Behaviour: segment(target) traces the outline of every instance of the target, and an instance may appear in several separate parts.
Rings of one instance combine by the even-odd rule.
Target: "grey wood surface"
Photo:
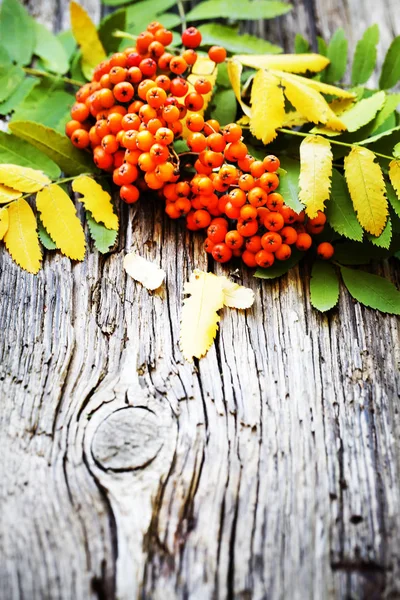
[[[174,599],[307,600],[400,598],[400,511],[399,320],[361,307],[341,291],[339,308],[324,317],[311,309],[307,295],[307,268],[296,269],[276,283],[261,283],[243,271],[243,282],[257,292],[255,306],[246,313],[225,309],[215,346],[195,367],[183,361],[178,347],[180,310],[183,284],[194,267],[224,269],[206,264],[200,236],[186,233],[181,224],[168,220],[156,200],[132,208],[122,207],[119,248],[105,258],[91,248],[82,264],[74,264],[57,253],[46,253],[43,270],[37,277],[21,272],[3,249],[0,254],[0,398],[0,596],[2,600]],[[394,35],[400,34],[400,14],[396,0],[294,0],[295,11],[265,27],[269,37],[292,49],[294,31],[328,37],[339,24],[344,26],[352,48],[366,26],[378,21],[381,29],[380,60]],[[166,288],[153,296],[125,275],[122,265],[124,253],[134,248],[167,270]],[[28,0],[30,12],[55,28],[68,25],[66,1]],[[400,276],[393,263],[375,266],[399,286]],[[82,2],[97,21],[102,11],[98,0]]]

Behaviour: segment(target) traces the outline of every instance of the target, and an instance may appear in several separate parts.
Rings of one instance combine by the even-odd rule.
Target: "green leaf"
[[[313,265],[310,283],[310,297],[312,306],[322,312],[329,310],[337,304],[339,296],[339,280],[335,269],[331,263],[323,261],[316,261]]]
[[[397,195],[391,183],[390,182],[386,182],[386,191],[389,202],[398,217],[400,218],[400,200]]]
[[[119,231],[107,229],[104,225],[96,222],[89,211],[86,211],[87,222],[91,238],[93,239],[96,249],[101,253],[105,253],[109,252],[114,245]]]
[[[126,28],[129,33],[138,34],[142,31],[145,30],[149,22],[156,19],[160,15],[176,4],[176,0],[158,0],[155,2],[152,0],[144,0],[127,7],[126,12]],[[129,42],[131,46],[133,42]]]
[[[126,27],[126,19],[127,21],[126,9],[121,9],[113,12],[102,19],[98,31],[101,43],[106,51],[108,53],[117,51],[120,43],[119,39],[113,36],[113,31],[118,30],[125,31]]]
[[[25,76],[23,69],[18,66],[14,65],[10,67],[0,67],[0,102],[4,101],[11,96],[21,83]]]
[[[64,83],[56,80],[51,80],[44,78],[30,93],[17,108],[14,114],[12,121],[33,121],[64,132],[65,124],[70,118],[70,108],[74,104],[75,100],[74,96],[64,90]]]
[[[394,131],[395,132],[400,130],[400,126],[397,126],[370,137],[364,140],[359,141],[358,144],[361,145],[365,145],[372,144],[384,137],[392,135]]]
[[[352,74],[351,79],[352,85],[356,85],[363,84],[368,81],[374,70],[377,56],[377,46],[379,39],[379,27],[375,24],[368,28],[365,32],[363,36],[358,42],[356,47],[352,69]]]
[[[283,197],[287,205],[292,208],[295,212],[299,213],[303,210],[304,206],[299,199],[299,187],[300,163],[295,160],[287,158],[282,158],[281,166],[287,173],[281,176],[278,191]]]
[[[386,97],[385,92],[381,91],[361,100],[355,104],[348,110],[340,115],[340,119],[346,126],[348,131],[352,132],[356,131],[374,119],[374,118],[377,113],[384,105]]]
[[[110,6],[116,6],[128,4],[132,2],[132,0],[101,0],[103,5]]]
[[[317,36],[317,39],[318,53],[324,56],[327,56],[328,48],[327,44],[323,38],[319,36]]]
[[[395,159],[400,159],[400,142],[393,147],[393,151],[392,153]]]
[[[12,63],[11,59],[6,49],[3,45],[0,44],[0,67],[7,66],[9,67]]]
[[[57,246],[50,236],[49,234],[45,228],[40,218],[38,216],[37,222],[38,220],[38,233],[41,244],[48,250],[54,250],[58,247]]]
[[[26,10],[18,0],[3,0],[0,7],[0,39],[12,59],[19,65],[28,65],[31,61],[35,40],[35,30],[34,21]]]
[[[400,293],[392,283],[386,279],[372,274],[347,268],[342,266],[341,272],[344,283],[352,297],[361,303],[368,307],[392,314],[400,315]]]
[[[276,260],[272,266],[266,269],[258,268],[254,274],[254,277],[271,280],[271,279],[275,279],[285,274],[299,262],[304,257],[304,253],[294,249],[289,259],[285,261],[280,261]]]
[[[182,139],[179,139],[174,141],[173,146],[176,153],[178,154],[189,151],[189,147],[187,145],[186,140]]]
[[[343,265],[357,265],[368,264],[373,260],[381,260],[388,257],[390,253],[386,250],[373,245],[368,242],[360,243],[352,242],[335,243],[335,252],[334,257],[337,262]]]
[[[238,31],[238,27],[227,27],[229,26],[214,23],[211,23],[200,26],[199,29],[202,35],[202,46],[222,45],[228,52],[235,53],[275,54],[282,52],[282,48],[269,42],[248,34],[239,35]]]
[[[82,85],[85,83],[86,79],[83,73],[81,64],[82,60],[81,51],[77,50],[73,57],[71,61],[70,73],[72,78],[78,81],[82,81]]]
[[[69,70],[69,60],[63,46],[58,38],[43,25],[35,20],[36,36],[36,43],[34,49],[34,54],[42,59],[46,70],[63,75]]]
[[[218,87],[222,87],[227,89],[231,89],[231,85],[229,77],[227,70],[227,64],[226,62],[218,64],[218,68],[216,84]]]
[[[345,73],[347,64],[347,59],[348,43],[343,29],[339,28],[334,33],[329,43],[326,56],[329,58],[330,62],[325,71],[322,78],[326,82],[331,83],[340,81],[343,77]]]
[[[56,179],[61,173],[60,168],[49,158],[30,144],[13,135],[0,131],[0,164],[13,164],[25,167],[28,167],[44,171],[51,179]]]
[[[310,47],[309,43],[301,34],[297,33],[296,34],[294,44],[294,50],[296,54],[300,54],[307,53],[310,51]]]
[[[389,216],[385,228],[379,236],[374,236],[368,233],[366,235],[367,239],[373,244],[378,247],[386,249],[389,249],[391,243],[392,235],[392,226],[390,217]]]
[[[326,205],[326,214],[327,220],[334,231],[352,240],[361,242],[363,238],[363,230],[357,219],[344,177],[334,168],[332,173],[331,198]]]
[[[396,109],[400,102],[400,94],[394,94],[386,93],[386,97],[385,102],[383,107],[376,116],[374,124],[373,132],[375,132],[383,125],[390,115],[395,114]]]
[[[400,36],[397,36],[393,41],[390,46],[385,57],[378,86],[382,89],[389,89],[396,85],[400,78]]]
[[[231,89],[223,89],[221,90],[217,90],[212,99],[211,112],[211,118],[216,119],[221,125],[225,125],[236,120],[237,104],[236,97],[234,91]]]
[[[67,57],[68,61],[70,61],[77,48],[77,44],[71,30],[66,30],[57,34],[57,38],[63,47]]]
[[[90,155],[75,148],[67,137],[50,128],[38,123],[27,121],[16,121],[10,123],[9,127],[12,132],[19,137],[27,141],[49,157],[60,166],[63,172],[70,175],[78,175],[82,173],[88,173],[96,171]]]
[[[7,115],[17,107],[29,94],[35,86],[39,84],[40,80],[35,77],[26,77],[21,83],[15,90],[8,99],[0,103],[0,115]]]
[[[291,10],[292,6],[288,4],[274,0],[258,0],[256,3],[249,0],[237,0],[233,3],[228,0],[206,0],[193,8],[186,16],[188,21],[194,21],[225,18],[236,20],[249,20],[270,19],[285,14]]]

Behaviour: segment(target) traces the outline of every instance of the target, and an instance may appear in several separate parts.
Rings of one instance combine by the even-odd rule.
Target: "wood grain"
[[[242,270],[238,276],[257,293],[254,307],[246,312],[224,309],[217,341],[204,359],[192,366],[184,361],[179,350],[179,321],[183,286],[194,267],[229,272],[206,263],[201,236],[186,233],[181,225],[166,218],[158,201],[149,199],[134,208],[122,207],[119,246],[111,255],[101,256],[91,247],[83,264],[74,264],[57,253],[45,253],[44,268],[37,277],[21,272],[3,250],[0,254],[0,386],[1,390],[0,465],[0,599],[166,599],[367,599],[400,597],[400,509],[399,320],[359,306],[341,289],[339,308],[324,317],[309,307],[306,265],[273,283],[259,282]],[[341,23],[348,29],[356,22],[363,3],[352,1],[342,15],[340,2],[306,2],[278,23],[284,42],[294,31],[327,33]],[[152,295],[124,274],[122,256],[133,248],[167,270],[166,288]],[[30,0],[29,8],[55,27],[67,21],[67,4]],[[375,266],[399,286],[400,277],[394,263]],[[384,22],[399,34],[399,15],[392,5]],[[361,14],[366,26],[374,21],[379,7]],[[84,4],[98,19],[100,4],[92,0]]]

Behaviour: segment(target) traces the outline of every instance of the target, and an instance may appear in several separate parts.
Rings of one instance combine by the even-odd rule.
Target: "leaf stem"
[[[23,67],[23,69],[26,73],[30,75],[49,78],[63,81],[68,84],[80,87],[84,84],[84,82],[57,75],[54,75],[50,73],[36,69],[28,67]]]
[[[123,38],[130,39],[134,41],[138,40],[138,36],[133,34],[128,33],[121,30],[114,30],[112,34],[113,36],[114,37],[119,38]]]
[[[284,128],[279,128],[278,131],[280,132],[305,138],[310,136],[317,137],[317,134],[299,132]],[[329,140],[329,142],[334,145],[342,146],[350,148],[356,147],[363,147],[356,143],[352,143],[341,142],[337,140],[329,138],[324,138]],[[374,152],[375,155],[388,160],[393,160],[393,157],[389,156],[376,152]]]
[[[184,8],[182,0],[177,0],[177,4],[179,15],[181,19],[181,23],[182,33],[186,30],[187,26],[186,17]]]

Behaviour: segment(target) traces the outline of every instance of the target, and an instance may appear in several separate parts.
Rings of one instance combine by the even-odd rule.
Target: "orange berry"
[[[243,246],[244,242],[244,238],[238,231],[232,230],[227,233],[225,237],[225,243],[232,249],[236,248],[240,248]]]
[[[225,61],[226,59],[227,53],[225,49],[223,47],[219,46],[213,46],[209,49],[208,54],[209,58],[216,63],[221,63]]]
[[[223,136],[226,142],[232,143],[237,142],[241,139],[242,135],[242,130],[240,126],[235,123],[231,123],[227,125],[226,125],[223,130]]]
[[[317,249],[317,253],[320,258],[324,260],[328,260],[333,256],[334,252],[334,247],[328,242],[323,242],[318,245]]]
[[[193,49],[198,47],[201,43],[202,39],[201,33],[194,27],[188,27],[182,34],[182,44],[187,48]]]
[[[156,141],[161,144],[166,146],[172,143],[174,139],[174,135],[172,131],[168,128],[164,127],[160,127],[154,135]]]
[[[198,111],[202,109],[204,104],[204,100],[201,94],[200,94],[196,92],[190,92],[185,98],[185,105],[189,111]]]
[[[279,260],[283,261],[288,259],[291,255],[291,248],[288,244],[282,243],[282,244],[275,253],[275,257]]]
[[[265,268],[271,267],[274,262],[275,258],[274,254],[264,249],[262,249],[255,255],[255,259],[258,266]]]
[[[258,224],[257,220],[249,221],[243,221],[242,219],[238,219],[237,226],[237,231],[244,237],[250,237],[256,234],[258,230]]]
[[[247,250],[252,253],[255,254],[260,250],[262,249],[262,239],[260,235],[253,235],[253,236],[246,238],[245,242],[246,250]]]
[[[278,170],[280,166],[280,162],[278,158],[276,156],[272,155],[268,155],[263,159],[263,163],[265,168],[267,172],[274,172]]]
[[[279,231],[283,228],[284,224],[284,220],[283,216],[279,213],[274,212],[270,212],[270,213],[266,215],[264,222],[264,226],[270,231],[278,232]]]
[[[270,252],[275,252],[282,244],[282,239],[281,235],[275,232],[268,232],[261,237],[261,244],[264,249]]]
[[[228,262],[232,257],[232,250],[223,242],[221,243],[215,244],[212,251],[212,255],[213,257],[217,262],[224,263]]]
[[[139,131],[136,138],[136,142],[137,148],[143,151],[144,152],[148,152],[153,144],[154,144],[155,140],[154,136],[149,132],[149,131],[145,130],[143,131]]]
[[[150,154],[155,164],[159,165],[166,162],[169,156],[169,153],[167,147],[163,145],[156,142],[151,146],[150,150]]]
[[[247,250],[245,250],[242,254],[241,258],[242,258],[243,263],[247,266],[251,268],[255,268],[257,265],[255,254]]]
[[[253,206],[257,208],[265,205],[267,201],[268,197],[267,193],[260,187],[254,187],[248,192],[247,196],[249,203]]]
[[[75,130],[82,128],[82,123],[76,120],[71,120],[66,124],[65,128],[65,132],[68,137],[71,137]]]
[[[312,239],[310,235],[308,233],[304,232],[300,232],[297,237],[296,244],[296,248],[301,251],[305,251],[309,249],[311,247],[312,243]]]
[[[284,243],[289,245],[293,245],[297,240],[297,236],[298,236],[297,232],[293,227],[289,226],[284,226],[280,232],[280,234]]]
[[[294,210],[289,207],[285,205],[284,205],[279,209],[279,213],[283,216],[285,224],[292,224],[296,222],[297,220],[297,214]]]
[[[207,141],[205,136],[201,133],[197,132],[192,132],[188,137],[186,141],[188,146],[191,151],[200,153],[201,152],[207,147]]]
[[[186,125],[189,130],[193,132],[201,132],[204,126],[204,120],[203,116],[197,113],[194,113],[188,116],[186,120]],[[207,141],[209,144],[209,140],[207,137]]]
[[[146,95],[146,100],[149,105],[154,108],[160,108],[164,104],[167,97],[165,90],[160,87],[155,86],[151,88]]]
[[[244,221],[251,221],[256,219],[257,217],[257,210],[254,206],[247,204],[245,204],[245,205],[241,207],[240,214],[240,218]]]
[[[138,189],[135,185],[129,184],[127,185],[123,185],[120,190],[120,196],[123,201],[129,204],[135,203],[139,198],[140,197],[140,193]]]
[[[186,70],[188,66],[185,60],[181,56],[177,56],[172,58],[169,64],[169,69],[170,69],[172,73],[179,75],[183,74]]]
[[[282,208],[284,204],[284,200],[280,193],[276,193],[278,192],[273,192],[268,195],[267,201],[266,205],[269,210],[274,211],[278,211]]]
[[[263,161],[255,160],[250,164],[250,172],[254,178],[261,178],[262,176],[265,172],[265,168],[262,162]],[[263,187],[261,184],[261,180],[260,180],[259,184],[262,188]]]
[[[196,63],[197,59],[197,53],[191,48],[187,48],[189,49],[184,50],[181,55],[185,60],[188,65],[192,66]]]

